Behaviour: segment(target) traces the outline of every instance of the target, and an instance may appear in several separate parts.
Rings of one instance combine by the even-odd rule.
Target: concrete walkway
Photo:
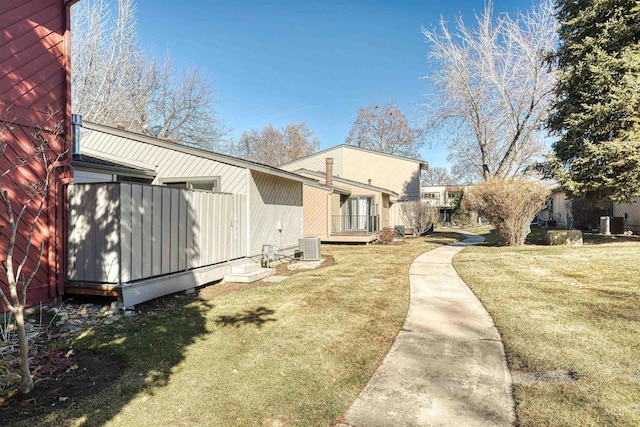
[[[462,242],[438,248],[423,254],[414,260],[410,269],[411,298],[409,311],[405,323],[389,353],[348,412],[346,418],[348,425],[357,427],[418,426],[511,426],[515,422],[514,405],[511,390],[511,379],[506,363],[501,337],[483,306],[457,274],[451,263],[453,256],[466,246],[481,242],[484,238],[467,233],[467,239]]]

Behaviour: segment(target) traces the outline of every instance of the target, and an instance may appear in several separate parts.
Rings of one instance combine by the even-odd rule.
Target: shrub
[[[396,231],[394,228],[386,227],[381,230],[378,236],[378,241],[382,244],[386,244],[391,243],[396,236]]]
[[[488,220],[495,228],[503,244],[509,246],[519,246],[523,245],[527,236],[530,232],[530,224],[537,212],[543,208],[551,193],[549,189],[535,182],[518,179],[491,179],[472,186],[466,190],[462,202],[462,207],[468,211],[474,211]]]
[[[412,201],[408,202],[403,202],[401,206],[403,216],[409,227],[413,228],[415,235],[420,236],[425,234],[432,229],[435,222],[438,218],[439,214],[439,209],[424,202],[420,201]]]

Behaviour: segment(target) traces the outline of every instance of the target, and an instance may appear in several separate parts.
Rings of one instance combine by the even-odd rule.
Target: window
[[[431,200],[436,199],[436,200],[440,199],[440,192],[424,192],[421,194],[421,198],[424,199]]]
[[[447,198],[449,199],[453,199],[457,197],[461,194],[461,191],[451,191],[447,192]]]
[[[344,229],[365,229],[367,228],[372,216],[376,215],[376,205],[373,197],[365,196],[357,196],[353,197],[349,197],[343,207],[343,212],[345,224]]]
[[[163,183],[167,186],[177,188],[196,190],[214,192],[220,192],[220,177],[212,178],[209,177],[205,179],[197,179],[189,180],[188,178],[184,180],[168,181],[164,180]]]

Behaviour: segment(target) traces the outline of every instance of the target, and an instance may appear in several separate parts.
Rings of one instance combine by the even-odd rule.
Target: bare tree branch
[[[520,13],[513,19],[507,14],[493,15],[491,1],[487,4],[483,13],[475,16],[475,26],[466,25],[460,16],[456,21],[454,34],[442,19],[438,29],[422,30],[430,49],[429,58],[437,65],[428,79],[435,86],[436,94],[425,101],[425,127],[431,131],[447,127],[451,133],[449,140],[449,158],[454,164],[454,170],[472,172],[474,178],[511,177],[522,173],[526,164],[547,151],[537,131],[549,111],[551,91],[556,80],[545,62],[545,56],[553,48],[556,38],[557,24],[553,15],[552,0],[543,0],[541,4],[527,13]]]
[[[217,101],[208,76],[197,69],[178,70],[167,55],[161,60],[143,50],[137,39],[135,0],[120,0],[112,3],[105,0],[86,0],[74,5],[72,10],[73,44],[72,104],[75,112],[82,115],[87,120],[99,123],[117,123],[130,130],[144,133],[154,126],[160,126],[162,130],[159,135],[177,142],[208,149],[215,149],[228,131],[223,121],[216,115],[214,107]]]
[[[419,150],[424,144],[421,131],[411,126],[405,115],[401,112],[395,102],[391,102],[383,106],[373,104],[358,110],[356,119],[345,141],[348,144],[388,154],[414,158],[420,158]]]
[[[320,141],[313,131],[303,122],[286,125],[283,129],[277,129],[270,124],[261,130],[253,130],[243,133],[239,141],[229,147],[229,151],[236,156],[248,160],[269,165],[274,167],[316,152],[320,145]]]

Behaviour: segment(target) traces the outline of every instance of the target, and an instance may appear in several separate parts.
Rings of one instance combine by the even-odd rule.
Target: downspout
[[[49,206],[56,207],[50,210],[50,225],[53,229],[50,238],[49,256],[50,262],[50,282],[56,286],[50,288],[50,297],[54,298],[64,294],[64,285],[67,275],[67,258],[68,208],[67,192],[66,185],[74,180],[74,170],[70,165],[72,157],[70,136],[73,132],[72,128],[71,99],[71,6],[79,0],[64,0],[63,4],[65,21],[65,30],[63,43],[64,49],[63,65],[65,72],[65,87],[64,133],[63,148],[66,152],[62,160],[62,164],[54,170],[52,187],[49,193]]]

